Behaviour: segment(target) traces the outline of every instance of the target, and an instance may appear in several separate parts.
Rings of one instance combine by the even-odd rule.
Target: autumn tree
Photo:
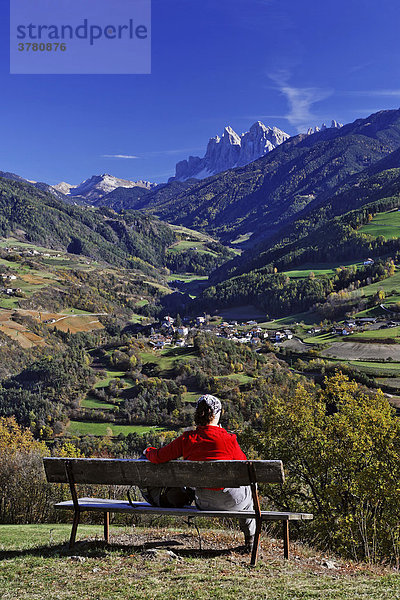
[[[398,561],[400,554],[400,534],[398,524],[400,520],[399,495],[400,463],[400,425],[397,417],[381,391],[370,393],[340,372],[325,380],[324,389],[318,390],[313,384],[298,384],[294,394],[274,396],[264,408],[261,432],[248,431],[245,437],[253,455],[263,459],[278,458],[283,460],[287,481],[281,489],[274,485],[266,489],[266,496],[280,509],[314,512],[314,523],[306,525],[308,533],[316,538],[321,547],[330,548],[357,559],[375,560],[384,558]]]
[[[6,418],[0,418],[0,522],[19,522],[26,523],[41,520],[47,509],[46,493],[47,489],[45,484],[42,463],[42,457],[47,452],[45,444],[35,440],[30,430],[19,426],[13,416]]]

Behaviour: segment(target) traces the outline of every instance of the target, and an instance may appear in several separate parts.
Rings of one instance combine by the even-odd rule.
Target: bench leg
[[[72,549],[75,543],[76,535],[79,522],[80,518],[80,513],[79,511],[75,511],[74,516],[71,534],[69,544],[69,548]]]
[[[109,517],[110,513],[109,512],[105,512],[104,515],[104,537],[107,544],[109,543]]]
[[[285,559],[289,559],[289,521],[284,521],[283,524],[283,533],[284,553],[284,557]]]
[[[256,519],[256,528],[255,532],[253,545],[251,557],[251,563],[250,561],[251,566],[255,566],[257,562],[259,547],[260,536],[262,523],[261,519]]]

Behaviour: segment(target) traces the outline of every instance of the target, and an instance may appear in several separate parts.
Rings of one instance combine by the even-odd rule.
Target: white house
[[[189,328],[184,326],[180,326],[182,327],[178,327],[176,330],[178,334],[183,336],[187,336],[189,332]]]

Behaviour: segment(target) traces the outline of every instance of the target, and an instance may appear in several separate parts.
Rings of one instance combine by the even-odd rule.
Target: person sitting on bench
[[[151,447],[147,448],[144,453],[149,461],[159,464],[182,457],[186,460],[197,461],[220,460],[247,460],[246,456],[239,446],[236,436],[223,429],[219,423],[222,407],[219,399],[208,394],[200,397],[197,402],[195,414],[196,429],[187,431],[167,445],[158,449]],[[253,511],[253,501],[250,486],[227,488],[195,488],[195,503],[200,510]],[[254,519],[239,519],[240,527],[244,534],[246,551],[251,551],[253,543],[256,524]]]

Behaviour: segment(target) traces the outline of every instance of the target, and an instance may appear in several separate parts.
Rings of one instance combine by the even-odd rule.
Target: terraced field
[[[85,314],[67,315],[63,313],[55,313],[40,311],[20,309],[15,307],[9,308],[0,308],[0,331],[15,341],[23,348],[31,348],[34,346],[41,346],[45,345],[43,338],[30,331],[27,327],[13,320],[13,315],[28,316],[49,327],[54,327],[61,331],[73,333],[88,331],[104,328],[99,320],[98,315]]]
[[[12,315],[16,311],[0,309],[0,331],[19,344],[22,348],[27,349],[37,346],[41,347],[45,345],[43,338],[30,331],[23,325],[12,320]]]

